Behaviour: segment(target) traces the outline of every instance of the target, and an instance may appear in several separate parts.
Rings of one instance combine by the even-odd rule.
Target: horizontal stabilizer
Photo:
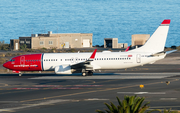
[[[158,56],[165,55],[166,52],[162,51],[163,52],[159,52],[151,55],[148,57],[153,57]]]
[[[174,52],[178,50],[172,50],[170,51],[166,51],[166,54],[169,54]]]

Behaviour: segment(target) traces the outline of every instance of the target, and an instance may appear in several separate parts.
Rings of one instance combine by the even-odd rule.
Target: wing
[[[78,63],[76,64],[70,65],[71,67],[71,69],[77,69],[82,68],[91,67],[91,63],[94,59],[96,54],[97,49],[96,48],[92,54],[89,59],[83,62]]]

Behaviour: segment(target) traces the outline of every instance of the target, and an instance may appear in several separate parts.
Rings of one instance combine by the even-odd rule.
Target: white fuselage
[[[158,60],[162,59],[167,55],[165,54],[163,55],[150,57],[151,54],[152,56],[152,53],[143,53],[125,52],[97,52],[95,58],[91,63],[91,67],[92,66],[94,70],[97,69],[120,69],[133,67],[142,65],[150,63],[153,63]],[[87,60],[88,60],[92,53],[44,53],[43,58],[43,70],[48,71],[52,70],[53,71],[56,66],[61,65],[71,65],[86,61]]]

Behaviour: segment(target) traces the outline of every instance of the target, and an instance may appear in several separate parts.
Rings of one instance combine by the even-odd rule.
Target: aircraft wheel
[[[83,72],[82,75],[83,76],[85,77],[86,76],[86,72]]]
[[[88,75],[91,76],[93,75],[93,71],[88,71]]]
[[[19,76],[22,76],[22,73],[19,73]]]

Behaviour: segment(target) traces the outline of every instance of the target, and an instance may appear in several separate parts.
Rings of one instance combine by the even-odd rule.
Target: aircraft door
[[[21,56],[20,59],[20,65],[25,65],[25,56]]]
[[[139,54],[138,53],[136,59],[137,63],[141,63],[141,55]]]

